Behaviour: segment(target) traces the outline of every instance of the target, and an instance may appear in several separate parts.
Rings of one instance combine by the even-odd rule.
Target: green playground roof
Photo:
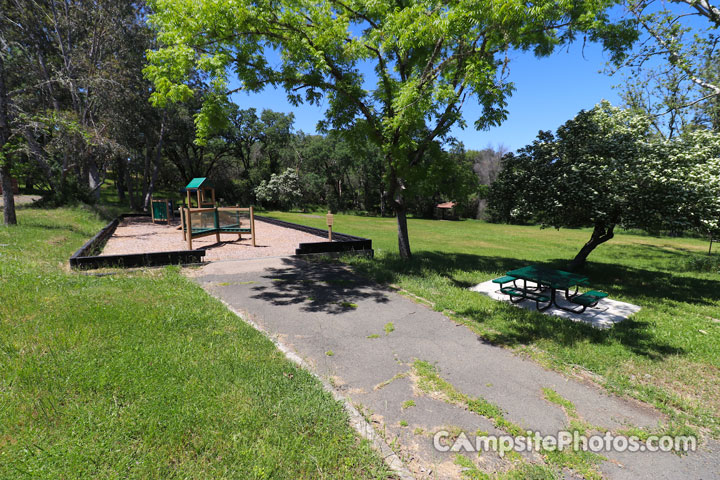
[[[211,182],[205,177],[200,177],[196,178],[193,178],[190,182],[185,188],[188,190],[195,190],[201,188],[213,188]]]

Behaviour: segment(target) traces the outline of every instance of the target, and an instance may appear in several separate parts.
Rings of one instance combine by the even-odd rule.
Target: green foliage
[[[279,206],[285,209],[291,208],[297,205],[303,195],[298,175],[293,169],[289,168],[280,174],[273,174],[268,182],[262,181],[255,190],[256,198],[262,203],[266,205]]]
[[[320,125],[323,130],[360,131],[382,152],[387,197],[398,214],[399,240],[403,257],[410,257],[409,241],[403,227],[407,205],[404,197],[428,169],[423,160],[432,148],[449,140],[448,134],[455,123],[464,126],[462,107],[467,100],[479,103],[482,112],[473,124],[480,129],[500,124],[507,117],[506,104],[514,86],[506,80],[504,57],[509,49],[532,50],[538,55],[548,55],[556,46],[572,40],[582,31],[592,40],[601,40],[616,58],[635,33],[623,25],[611,27],[605,10],[615,4],[615,0],[564,2],[545,0],[528,4],[514,0],[457,2],[415,1],[399,6],[389,1],[316,2],[307,0],[281,2],[154,0],[152,22],[156,28],[160,47],[148,54],[147,74],[156,87],[153,99],[159,104],[180,99],[186,94],[183,86],[197,70],[211,87],[210,101],[228,93],[228,72],[236,73],[244,90],[259,91],[269,86],[284,88],[292,104],[327,102],[326,118]],[[378,81],[373,85],[357,71],[360,64],[372,64]],[[268,58],[271,53],[280,55],[280,61]]]
[[[158,134],[161,115],[148,104],[151,87],[141,72],[145,59],[144,52],[151,46],[152,34],[144,20],[145,10],[142,4],[129,1],[80,1],[66,4],[61,8],[51,2],[16,1],[3,3],[0,19],[0,74],[8,91],[0,94],[8,101],[7,116],[12,138],[12,150],[3,150],[13,161],[15,175],[28,175],[44,194],[57,196],[55,201],[98,200],[100,183],[106,180],[106,171],[119,159],[136,159],[153,150]]]

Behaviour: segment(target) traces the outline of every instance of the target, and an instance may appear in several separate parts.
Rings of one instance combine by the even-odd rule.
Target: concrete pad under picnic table
[[[433,433],[442,430],[462,431],[471,437],[479,431],[498,434],[491,420],[419,389],[412,367],[417,359],[434,365],[439,375],[465,396],[483,399],[499,407],[506,419],[527,430],[553,435],[568,428],[570,420],[561,407],[546,400],[543,389],[551,389],[575,405],[579,418],[611,433],[633,426],[653,429],[667,420],[664,415],[646,404],[613,395],[587,380],[568,377],[504,348],[490,344],[463,325],[386,287],[359,276],[343,265],[307,262],[298,258],[216,262],[197,269],[187,269],[188,275],[209,292],[264,329],[288,349],[296,353],[337,391],[361,411],[404,461],[416,478],[460,478],[462,473],[454,458],[458,453],[437,451],[433,445]],[[720,445],[711,440],[683,457],[672,453],[629,453],[601,452],[607,459],[598,467],[606,478],[633,479],[719,478],[720,474]],[[496,473],[512,467],[514,461],[492,452],[464,454],[487,473]],[[542,461],[530,454],[522,455],[529,461]]]
[[[586,323],[598,328],[609,328],[641,310],[641,306],[619,301],[608,297],[600,300],[595,307],[589,307],[582,313],[575,313],[557,308],[554,305],[540,313],[562,317],[572,320]],[[496,300],[510,303],[510,296],[499,291],[501,286],[489,280],[470,288],[470,290],[480,293]],[[537,310],[536,301],[526,299],[514,305],[530,310]],[[556,297],[559,304],[564,307],[571,308],[578,308],[578,306],[569,302],[564,299],[564,293],[558,291]],[[532,282],[527,283],[529,287],[537,286]],[[547,291],[543,293],[548,295]]]

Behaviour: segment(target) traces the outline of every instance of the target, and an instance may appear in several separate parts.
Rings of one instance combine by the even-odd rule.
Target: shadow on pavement
[[[275,305],[297,305],[302,304],[301,309],[305,311],[339,314],[355,310],[358,301],[370,299],[378,303],[387,303],[389,300],[383,287],[351,272],[345,266],[326,263],[312,263],[294,258],[283,258],[283,267],[267,269],[262,277],[270,280],[270,286],[260,285],[253,288],[255,298],[270,302]]]

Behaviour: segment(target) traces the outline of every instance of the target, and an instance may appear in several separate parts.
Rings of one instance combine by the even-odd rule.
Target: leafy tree
[[[193,178],[200,177],[212,177],[217,169],[222,168],[224,162],[228,162],[232,147],[223,136],[229,128],[227,123],[217,125],[217,129],[208,135],[206,141],[201,144],[194,142],[195,117],[200,113],[202,102],[200,97],[202,90],[198,86],[198,92],[193,98],[182,104],[171,105],[167,106],[169,113],[167,141],[164,147],[164,153],[169,161],[173,164],[179,173],[182,181],[186,184]]]
[[[61,200],[74,197],[89,201],[95,200],[110,168],[114,168],[119,191],[132,190],[130,170],[140,170],[144,178],[142,192],[147,202],[159,167],[164,116],[148,105],[149,85],[142,75],[145,50],[151,47],[154,38],[145,22],[146,13],[143,1],[91,1],[5,0],[0,3],[0,50],[5,66],[8,116],[13,147],[7,154],[17,172],[39,172],[32,182]]]
[[[262,181],[260,185],[255,189],[255,193],[259,201],[282,208],[287,209],[297,206],[303,195],[298,174],[293,169],[289,168],[280,174],[273,174],[268,182]]]
[[[297,153],[298,163],[303,172],[315,172],[322,183],[319,187],[328,208],[333,211],[338,211],[353,206],[355,171],[355,158],[349,144],[339,135],[331,133],[325,136],[314,135],[304,136],[297,142]]]
[[[502,159],[509,150],[502,145],[499,145],[497,150],[489,147],[479,151],[472,150],[468,150],[466,154],[471,162],[480,184],[476,197],[476,210],[473,215],[475,218],[486,218],[487,196],[489,191],[489,187],[496,179],[500,171],[502,163]]]
[[[720,181],[715,169],[720,165],[720,138],[710,132],[698,131],[670,140],[651,135],[651,122],[648,117],[614,107],[604,102],[589,111],[582,111],[574,118],[558,128],[557,137],[549,132],[541,132],[533,143],[521,149],[517,155],[510,154],[505,157],[502,170],[490,193],[490,206],[496,220],[533,222],[557,228],[593,227],[592,235],[570,264],[571,269],[581,268],[589,255],[597,246],[613,238],[616,227],[637,228],[652,231],[667,229],[677,231],[693,228],[715,231],[720,217]]]
[[[720,100],[720,78],[717,73],[720,59],[717,30],[720,25],[720,10],[706,0],[671,0],[660,4],[651,0],[629,0],[625,3],[627,15],[638,27],[643,34],[635,49],[628,56],[615,58],[613,72],[622,69],[629,70],[628,80],[623,83],[622,91],[628,107],[637,109],[651,116],[654,127],[658,133],[672,137],[690,124],[698,124],[718,132],[720,128],[717,105]]]
[[[473,169],[473,165],[464,148],[463,143],[454,143],[449,151],[444,151],[437,142],[424,158],[423,162],[425,169],[423,173],[410,181],[407,196],[413,200],[411,209],[414,213],[428,218],[434,214],[434,208],[439,202],[453,201],[457,203],[455,210],[460,216],[466,216],[473,206],[469,204],[475,201],[479,183],[478,178]]]
[[[506,79],[506,52],[511,48],[534,51],[537,55],[547,55],[558,45],[573,39],[578,32],[587,32],[590,40],[602,39],[615,54],[635,35],[621,26],[609,25],[605,10],[614,0],[560,2],[545,0],[529,3],[514,0],[457,2],[416,1],[400,4],[388,1],[332,0],[325,2],[276,0],[199,2],[195,1],[155,0],[153,20],[163,47],[150,53],[146,73],[155,85],[154,101],[159,105],[188,98],[192,93],[186,81],[195,69],[204,73],[213,88],[197,121],[199,139],[222,115],[228,88],[228,71],[238,74],[242,89],[259,91],[268,86],[284,87],[292,103],[325,101],[328,106],[322,128],[339,130],[362,129],[383,154],[386,195],[397,217],[399,252],[404,259],[411,256],[406,220],[408,183],[424,168],[423,159],[436,141],[444,142],[453,124],[463,125],[462,105],[474,100],[482,106],[482,114],[473,124],[479,129],[497,125],[506,118],[506,101],[513,87]],[[377,80],[364,78],[358,69],[361,63],[372,65]],[[279,66],[274,53],[280,53]]]

